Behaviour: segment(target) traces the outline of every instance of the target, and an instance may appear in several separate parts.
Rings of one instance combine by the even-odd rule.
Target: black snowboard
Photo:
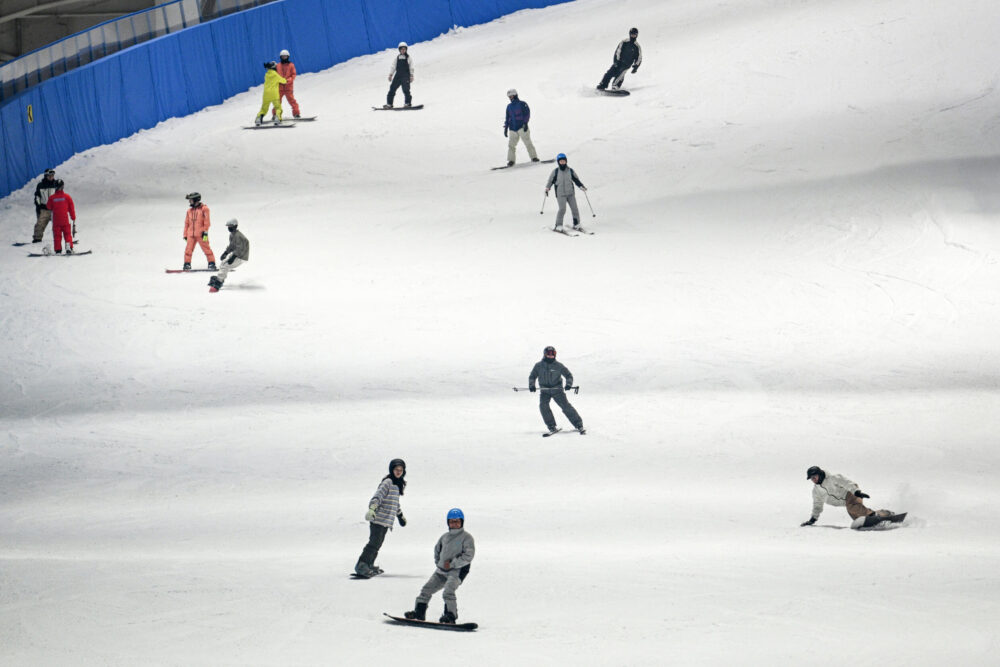
[[[261,130],[272,129],[293,128],[295,127],[294,123],[287,123],[277,124],[277,125],[272,122],[266,122],[262,125],[244,126],[243,125],[243,129],[248,130]]]
[[[165,269],[165,272],[169,274],[178,273],[205,272],[217,272],[219,269],[210,269],[204,268],[206,269]]]
[[[621,97],[630,95],[629,91],[621,89],[616,90],[606,89],[597,89],[597,93],[612,96],[616,96]]]
[[[11,246],[19,247],[32,244],[32,242],[15,242],[11,244],[13,245]]]
[[[906,512],[899,514],[894,514],[887,517],[880,516],[876,514],[869,515],[858,529],[871,528],[884,523],[900,523],[906,518],[907,514]]]
[[[548,159],[546,160],[541,160],[537,162],[532,162],[516,163],[513,165],[505,165],[491,168],[491,170],[499,170],[518,167],[523,166],[529,166],[533,164],[547,164],[554,163],[556,159]]]
[[[478,623],[464,623],[448,624],[429,621],[423,621],[407,619],[403,617],[399,617],[384,613],[384,616],[392,620],[386,621],[391,623],[421,627],[425,627],[444,630],[463,631],[475,631],[478,627]]]
[[[78,251],[71,253],[53,253],[48,255],[41,253],[30,253],[26,256],[31,257],[67,257],[71,256],[88,255],[93,253],[89,250],[87,251]]]
[[[403,106],[394,106],[389,108],[381,107],[372,107],[373,110],[378,111],[405,111],[418,110],[423,109],[424,105],[420,104],[421,105],[414,105],[409,107]]]

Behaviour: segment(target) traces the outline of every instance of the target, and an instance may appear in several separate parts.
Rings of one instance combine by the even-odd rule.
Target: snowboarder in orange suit
[[[210,224],[210,209],[201,202],[201,194],[194,192],[186,196],[190,206],[186,216],[184,230],[184,238],[187,243],[184,258],[183,270],[190,270],[193,251],[196,243],[200,245],[207,258],[209,270],[216,270],[215,258],[209,244],[208,231]]]
[[[280,61],[276,66],[278,74],[288,82],[284,84],[279,84],[279,106],[282,99],[286,97],[290,104],[294,118],[300,118],[300,110],[297,102],[294,96],[294,81],[297,75],[296,69],[294,63],[290,62],[290,53],[286,50],[280,51]],[[277,116],[272,108],[272,121]]]
[[[52,213],[54,244],[55,253],[62,253],[62,242],[64,238],[67,245],[66,253],[70,255],[73,251],[73,238],[70,217],[75,224],[76,217],[75,206],[72,198],[63,191],[64,185],[63,180],[57,180],[55,184],[55,192],[48,198],[46,206]]]

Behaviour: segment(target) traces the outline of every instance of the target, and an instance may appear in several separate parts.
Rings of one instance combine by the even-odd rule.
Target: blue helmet
[[[559,153],[561,154],[558,154],[556,159],[557,161],[562,160],[568,160],[567,156],[563,153]]]
[[[458,519],[462,520],[464,525],[465,517],[463,511],[458,508],[454,508],[449,510],[447,514],[447,520]]]

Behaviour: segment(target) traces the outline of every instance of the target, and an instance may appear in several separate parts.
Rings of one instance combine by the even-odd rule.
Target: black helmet
[[[56,172],[54,168],[49,168],[45,170],[44,175],[47,177],[54,177]]]
[[[629,32],[630,36],[634,35],[637,36],[639,32],[637,28],[636,27],[632,27]]]
[[[389,466],[389,473],[392,474],[395,467],[399,466],[403,467],[404,471],[403,475],[405,476],[406,469],[406,465],[404,460],[397,458],[390,461]]]
[[[61,179],[57,179],[55,182],[55,189],[58,190],[63,190],[64,188],[64,181]]]
[[[276,62],[273,61],[269,61],[264,63],[264,65],[265,69],[276,69]]]
[[[543,351],[543,356],[547,357],[550,356],[554,358],[556,357],[556,349],[552,346],[546,346]]]
[[[186,199],[190,202],[192,206],[197,205],[201,200],[201,194],[197,192],[193,192],[186,195]]]
[[[820,467],[816,466],[811,466],[807,471],[807,479],[810,479],[814,476],[819,474],[821,483],[825,477],[825,472]]]

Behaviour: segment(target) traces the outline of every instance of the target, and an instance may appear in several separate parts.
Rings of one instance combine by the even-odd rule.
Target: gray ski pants
[[[52,218],[52,212],[48,209],[43,209],[37,213],[35,226],[33,230],[33,241],[41,241],[48,225]]]
[[[580,216],[574,191],[574,193],[566,196],[560,195],[557,198],[559,206],[555,225],[557,228],[562,226],[565,212],[568,203],[572,213],[574,226],[579,225]]]
[[[556,427],[556,422],[549,404],[553,399],[576,429],[580,429],[583,425],[582,420],[575,408],[570,404],[563,389],[559,388],[557,389],[542,389],[540,395],[540,399],[539,403],[540,411],[546,426],[551,430]]]
[[[459,569],[454,569],[443,575],[436,571],[425,584],[416,599],[417,603],[428,604],[435,593],[443,588],[443,597],[446,611],[451,611],[457,618],[458,614],[456,591],[462,583]]]
[[[523,140],[528,151],[529,156],[532,160],[537,159],[537,153],[530,136],[530,131],[525,126],[516,131],[508,131],[508,151],[507,158],[508,162],[516,162],[516,147],[519,140]]]

